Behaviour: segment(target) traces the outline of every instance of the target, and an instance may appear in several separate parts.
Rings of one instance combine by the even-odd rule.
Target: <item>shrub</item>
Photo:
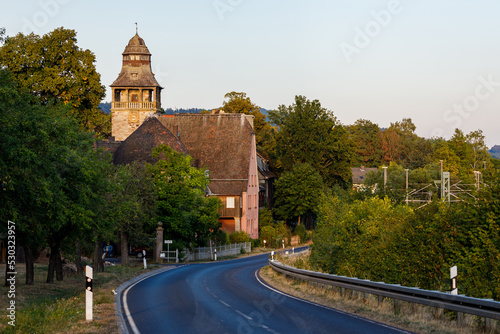
[[[299,225],[295,227],[294,234],[299,236],[300,238],[300,242],[302,243],[306,241],[308,235],[306,229],[304,225]]]
[[[250,238],[248,234],[242,231],[238,232],[234,232],[229,235],[229,237],[230,243],[234,244],[235,243],[241,243],[250,242]]]

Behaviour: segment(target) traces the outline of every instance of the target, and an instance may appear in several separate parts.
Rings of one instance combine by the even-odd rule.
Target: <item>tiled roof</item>
[[[123,53],[123,55],[136,54],[151,55],[148,49],[145,44],[144,40],[136,33],[136,35],[131,38]]]
[[[180,139],[192,157],[195,167],[208,169],[211,180],[210,189],[214,194],[226,195],[237,195],[246,189],[250,164],[253,130],[245,115],[241,114],[178,114],[173,117],[158,117],[161,123]]]
[[[352,180],[353,184],[363,184],[366,174],[373,171],[373,172],[378,171],[378,168],[371,168],[357,167],[353,167],[351,168],[352,172]]]
[[[161,144],[165,144],[177,151],[188,154],[188,151],[182,142],[181,142],[166,128],[159,122],[157,118],[153,117],[145,120],[143,124],[124,141],[122,142],[113,155],[113,162],[116,164],[129,164],[134,161],[143,161],[153,164],[159,160],[152,157],[152,150]]]
[[[160,85],[155,78],[149,66],[139,66],[135,67],[129,66],[123,66],[121,71],[117,78],[110,87],[159,87]]]

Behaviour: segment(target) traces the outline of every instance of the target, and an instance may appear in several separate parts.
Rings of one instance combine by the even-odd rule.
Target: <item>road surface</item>
[[[310,333],[408,333],[402,330],[292,297],[281,293],[268,286],[257,275],[259,268],[268,264],[268,253],[236,260],[186,265],[154,275],[137,282],[124,291],[120,297],[127,328],[130,333],[232,333],[248,334],[253,333],[281,333],[285,334]]]

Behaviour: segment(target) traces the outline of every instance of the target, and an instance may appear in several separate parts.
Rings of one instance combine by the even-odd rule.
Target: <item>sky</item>
[[[138,27],[138,31],[152,54],[152,68],[160,84],[165,88],[162,92],[162,108],[216,108],[222,106],[225,94],[232,91],[245,92],[255,104],[267,109],[293,104],[295,95],[303,95],[312,100],[317,99],[345,125],[352,124],[359,119],[366,119],[385,127],[404,118],[412,118],[419,136],[450,138],[457,127],[466,133],[482,129],[488,148],[500,143],[500,2],[493,0],[419,0],[280,0],[164,0],[136,1],[22,0],[3,2],[0,14],[0,25],[10,37],[20,32],[43,35],[59,27],[76,30],[79,47],[90,50],[96,55],[96,67],[107,90],[106,102],[112,100],[109,86],[116,79],[121,68],[121,54]]]

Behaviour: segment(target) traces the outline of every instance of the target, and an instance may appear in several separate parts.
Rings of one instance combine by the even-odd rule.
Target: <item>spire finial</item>
[[[137,22],[135,22],[136,28],[136,34],[138,34],[138,26]]]

